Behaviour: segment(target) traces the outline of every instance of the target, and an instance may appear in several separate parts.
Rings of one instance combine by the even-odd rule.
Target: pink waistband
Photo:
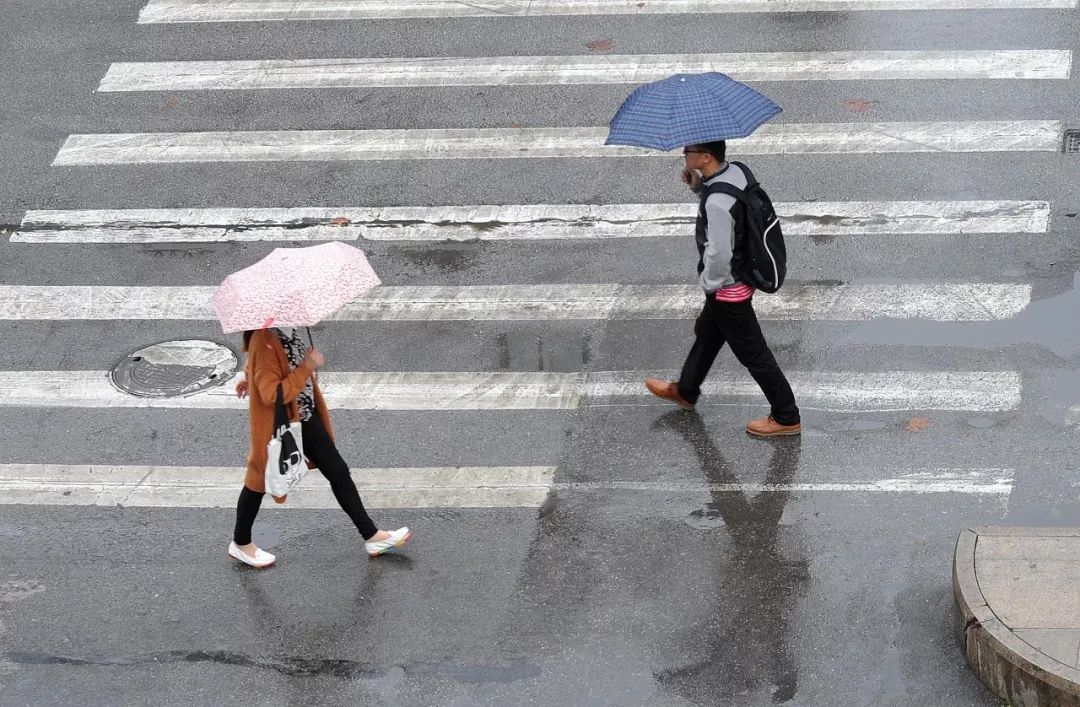
[[[752,298],[755,289],[747,284],[739,283],[734,285],[728,286],[720,289],[715,292],[715,298],[717,301],[733,303],[746,301]]]

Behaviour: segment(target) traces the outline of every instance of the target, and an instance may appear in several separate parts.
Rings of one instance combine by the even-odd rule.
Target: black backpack
[[[735,220],[735,247],[732,262],[734,274],[746,284],[767,293],[775,293],[782,286],[786,273],[786,250],[779,220],[770,199],[747,166],[740,162],[730,162],[743,171],[747,181],[747,189],[741,190],[731,184],[722,182],[706,186],[702,194],[700,213],[705,216],[705,202],[712,193],[723,193],[736,199],[736,204],[732,209],[732,215]]]

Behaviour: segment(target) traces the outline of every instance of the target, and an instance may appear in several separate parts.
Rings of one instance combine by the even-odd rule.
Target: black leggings
[[[341,456],[316,411],[308,421],[302,422],[302,435],[305,456],[314,464],[329,482],[336,500],[353,522],[366,541],[377,533],[378,529],[367,514],[347,465]],[[245,546],[251,542],[251,530],[260,507],[264,494],[252,490],[244,485],[238,501],[236,522],[234,530],[234,543]]]

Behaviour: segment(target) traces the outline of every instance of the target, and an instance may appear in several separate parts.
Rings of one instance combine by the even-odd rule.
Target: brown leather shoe
[[[666,381],[656,378],[645,378],[645,385],[652,394],[656,396],[673,402],[681,408],[687,410],[693,410],[695,406],[684,399],[679,392],[677,383]]]
[[[746,426],[746,430],[749,434],[760,437],[788,436],[801,434],[801,423],[797,423],[792,425],[783,425],[775,421],[771,415],[764,418],[750,421]]]

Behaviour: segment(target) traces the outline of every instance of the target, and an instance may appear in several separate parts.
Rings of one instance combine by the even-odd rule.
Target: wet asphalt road
[[[747,439],[741,425],[764,408],[703,403],[699,413],[675,412],[644,399],[553,411],[337,411],[334,417],[344,456],[360,467],[553,465],[556,484],[540,508],[378,510],[378,523],[419,532],[406,554],[369,562],[341,512],[266,509],[254,538],[281,558],[275,570],[254,574],[227,561],[231,509],[0,505],[0,705],[428,704],[869,705],[997,706],[968,670],[960,650],[950,583],[952,545],[961,528],[983,525],[1080,525],[1074,464],[1080,450],[1080,344],[1075,277],[1080,265],[1080,154],[1006,152],[959,154],[770,155],[751,161],[776,201],[1031,199],[1051,203],[1047,233],[789,238],[792,282],[1012,282],[1032,285],[1033,302],[1020,316],[1000,322],[768,322],[764,328],[783,367],[802,371],[1017,371],[1023,383],[1020,405],[1005,412],[805,410],[803,438],[772,442]],[[0,1],[8,39],[0,50],[0,227],[10,232],[28,209],[674,202],[687,200],[674,158],[149,165],[49,167],[65,136],[74,133],[205,130],[587,126],[604,124],[630,87],[583,86],[95,93],[111,62],[211,59],[586,54],[588,43],[611,38],[615,53],[950,49],[1080,49],[1080,12],[1073,10],[857,12],[692,16],[510,18],[136,26],[140,2]],[[331,322],[317,332],[332,371],[672,371],[691,342],[690,321]],[[234,411],[5,408],[0,434],[1,463],[237,466],[246,448],[246,420]],[[386,284],[692,283],[692,246],[674,239],[642,239],[629,242],[378,243],[364,246]],[[1080,128],[1080,90],[1076,80],[846,81],[756,84],[783,105],[786,123],[1053,119]],[[274,248],[274,243],[167,246],[29,245],[9,242],[0,235],[3,285],[209,285]],[[5,370],[103,370],[132,348],[169,338],[204,337],[237,346],[208,322],[0,321]],[[1006,494],[805,491],[787,485],[898,478],[926,469],[1009,469],[1013,488]],[[720,356],[715,378],[746,376],[728,354]],[[724,490],[731,483],[779,485],[770,492]]]

